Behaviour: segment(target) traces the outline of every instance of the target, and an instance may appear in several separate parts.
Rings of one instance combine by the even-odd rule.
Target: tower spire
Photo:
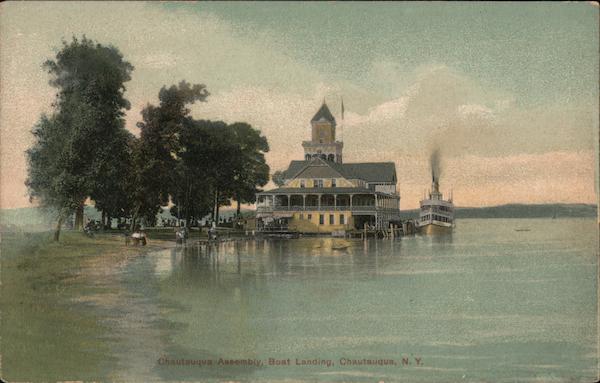
[[[303,141],[303,146],[305,150],[305,160],[309,160],[317,157],[327,161],[342,163],[342,153],[343,143],[336,139],[336,122],[335,118],[325,103],[325,97],[323,103],[317,112],[311,120],[311,141]]]

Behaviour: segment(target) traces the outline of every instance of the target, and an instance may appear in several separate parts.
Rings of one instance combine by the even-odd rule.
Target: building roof
[[[259,194],[373,194],[384,195],[385,193],[380,192],[376,192],[367,188],[349,187],[334,187],[312,188],[296,188],[282,187],[260,192]]]
[[[323,118],[330,122],[335,124],[335,119],[325,102],[324,102],[321,107],[315,115],[311,120],[311,122],[319,121],[322,117]]]
[[[355,163],[341,164],[343,168],[344,173],[348,174],[348,178],[354,178],[361,179],[367,182],[388,182],[397,183],[395,165],[393,162],[375,162],[373,163]]]
[[[297,175],[300,171],[306,167],[312,160],[302,161],[296,160],[292,160],[290,163],[289,167],[282,174],[284,179],[290,179]]]
[[[318,159],[312,159],[305,161],[291,161],[289,167],[283,174],[284,179],[291,179],[297,176],[303,169],[307,167],[316,160],[326,164],[339,173],[347,179],[359,179],[368,182],[376,182],[395,183],[397,182],[395,166],[393,162],[354,163],[346,163],[340,164],[335,162]]]
[[[300,171],[292,176],[295,178],[313,179],[316,178],[345,178],[345,176],[340,169],[333,166],[327,166],[330,164],[323,163],[319,161],[315,161],[308,166],[306,166],[299,170]]]

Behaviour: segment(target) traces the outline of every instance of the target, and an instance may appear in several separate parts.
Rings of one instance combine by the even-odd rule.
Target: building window
[[[300,213],[299,218],[301,220],[305,219],[304,218],[304,217],[303,213]]]
[[[343,225],[345,224],[345,218],[344,214],[341,214],[340,217],[340,224]]]
[[[307,220],[311,221],[312,219],[312,214],[307,214]]]
[[[300,188],[305,188],[306,184],[305,186],[306,183],[305,180],[300,180]]]
[[[324,224],[324,216],[325,215],[321,214],[319,216],[319,224],[322,225]]]
[[[321,179],[314,179],[313,182],[315,188],[323,188],[323,180]]]
[[[329,216],[329,223],[330,225],[334,225],[334,216],[335,215],[331,214]]]
[[[331,181],[331,187],[336,187],[336,180],[334,177]]]

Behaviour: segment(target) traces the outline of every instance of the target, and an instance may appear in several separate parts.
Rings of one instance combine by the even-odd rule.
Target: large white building
[[[257,217],[259,229],[273,227],[281,228],[291,231],[311,233],[318,232],[330,232],[342,230],[362,229],[365,224],[378,228],[388,227],[390,221],[399,220],[400,208],[400,197],[396,189],[397,180],[394,162],[366,163],[343,163],[343,143],[336,140],[336,120],[324,102],[311,121],[312,140],[302,142],[305,153],[304,160],[293,160],[283,174],[284,184],[276,189],[257,193]]]

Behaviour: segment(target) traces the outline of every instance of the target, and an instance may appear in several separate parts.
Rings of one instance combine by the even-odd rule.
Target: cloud
[[[593,200],[593,155],[589,154],[596,140],[594,130],[598,125],[598,101],[529,105],[494,83],[480,83],[471,76],[447,65],[436,63],[410,68],[390,58],[375,58],[360,78],[346,78],[317,70],[285,40],[270,30],[238,25],[204,11],[166,9],[163,5],[137,2],[117,3],[4,3],[0,16],[0,82],[1,200],[1,207],[28,205],[24,184],[26,168],[23,152],[32,142],[30,130],[42,112],[50,110],[54,92],[47,84],[48,78],[40,64],[57,52],[61,39],[83,34],[102,43],[113,43],[136,68],[125,93],[133,107],[126,115],[127,127],[135,133],[141,110],[148,102],[156,104],[159,87],[185,81],[206,84],[211,94],[206,103],[195,104],[192,108],[194,117],[248,122],[262,131],[270,142],[271,150],[267,158],[273,170],[284,168],[290,160],[303,158],[301,142],[310,138],[310,119],[325,97],[336,117],[344,138],[345,161],[396,161],[404,207],[414,206],[429,181],[429,151],[436,146],[440,146],[444,171],[443,183],[455,183],[455,196],[463,196],[461,203],[472,205],[513,201],[542,201],[569,198],[573,201]],[[342,124],[340,112],[340,95],[344,95],[345,119]],[[499,187],[511,192],[498,193]]]
[[[158,69],[165,69],[173,67],[177,65],[178,56],[170,53],[159,53],[155,54],[148,54],[138,59],[134,58],[133,61],[137,62],[137,69],[143,68]]]
[[[34,142],[30,131],[42,112],[50,112],[55,92],[48,84],[49,77],[41,68],[42,62],[55,55],[62,41],[83,34],[104,44],[114,44],[135,67],[131,81],[125,84],[127,88],[126,96],[133,106],[126,116],[127,128],[137,134],[136,122],[140,120],[140,112],[147,103],[156,103],[159,89],[184,79],[190,82],[206,84],[212,95],[209,101],[222,109],[211,116],[224,119],[242,101],[247,106],[254,103],[254,109],[244,108],[247,117],[255,115],[266,105],[276,105],[278,92],[293,92],[307,103],[315,102],[314,96],[322,98],[331,86],[322,84],[318,74],[304,64],[295,61],[282,49],[277,49],[276,38],[265,34],[243,35],[229,23],[207,12],[192,13],[181,10],[167,10],[159,4],[137,2],[119,3],[37,3],[3,4],[0,16],[0,33],[3,48],[0,52],[0,95],[1,157],[0,182],[2,186],[0,206],[28,206],[24,184],[26,176],[26,165],[24,150]],[[239,94],[239,87],[263,89],[262,93],[253,96],[247,92]],[[229,98],[230,103],[220,102],[218,97],[237,92],[238,96]],[[245,116],[238,114],[236,120],[247,120]],[[312,93],[320,85],[320,90]]]
[[[572,202],[595,203],[594,188],[594,152],[590,150],[575,152],[551,152],[536,154],[521,154],[497,157],[474,155],[459,157],[447,157],[443,159],[444,169],[440,185],[442,191],[447,195],[452,189],[456,205],[461,206],[485,206],[496,205],[512,202],[529,203]],[[430,188],[430,176],[427,159],[420,157],[400,157],[395,161],[399,174],[403,209],[416,208],[425,190]]]
[[[360,126],[365,124],[376,125],[400,119],[404,117],[406,110],[408,101],[408,97],[400,97],[400,98],[382,103],[370,109],[367,115],[362,115],[350,112],[346,120],[348,127]]]
[[[488,88],[443,65],[432,65],[417,69],[412,75],[413,81],[399,97],[373,106],[364,114],[348,112],[346,138],[356,145],[367,143],[380,150],[394,150],[404,153],[412,152],[425,154],[434,147],[442,146],[442,155],[460,156],[467,154],[495,156],[523,153],[539,153],[562,150],[588,150],[593,148],[594,128],[598,124],[597,109],[592,103],[575,105],[555,104],[539,106],[524,106],[516,104],[514,96],[500,90]]]
[[[465,104],[463,105],[459,105],[457,111],[460,117],[461,116],[467,117],[473,115],[480,117],[489,119],[493,118],[493,110],[489,108],[482,105],[476,104]]]

